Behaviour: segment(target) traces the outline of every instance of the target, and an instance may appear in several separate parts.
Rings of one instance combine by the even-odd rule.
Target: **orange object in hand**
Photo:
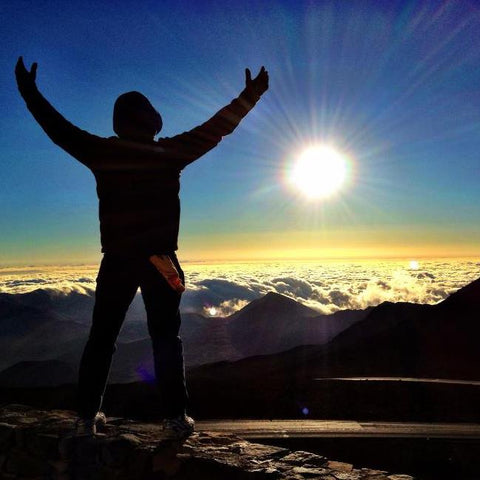
[[[152,264],[153,264],[166,280],[172,289],[173,289],[179,293],[185,292],[185,287],[180,279],[179,274],[175,266],[172,261],[168,255],[152,255],[149,259]]]

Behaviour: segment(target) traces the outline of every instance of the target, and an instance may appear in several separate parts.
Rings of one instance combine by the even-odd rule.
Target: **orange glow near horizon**
[[[478,257],[480,253],[479,243],[474,239],[468,243],[459,243],[450,238],[436,236],[443,239],[437,242],[433,231],[421,241],[414,242],[410,237],[415,237],[414,231],[404,235],[402,243],[398,243],[398,233],[393,228],[391,232],[353,231],[308,232],[260,233],[228,235],[212,237],[207,247],[205,242],[198,238],[185,238],[179,251],[179,257],[190,261],[232,261],[293,260],[304,261],[320,259],[368,259],[401,258],[409,260],[423,258],[455,258]]]
[[[373,260],[402,258],[410,261],[425,258],[471,258],[480,256],[480,235],[473,230],[459,233],[451,230],[435,228],[428,230],[416,226],[366,229],[352,226],[347,228],[296,231],[234,232],[211,234],[184,234],[180,236],[178,256],[181,261],[206,263],[223,261],[227,262],[270,261],[298,261],[348,259],[369,259]],[[98,247],[82,251],[74,249],[56,252],[38,247],[32,248],[27,257],[15,255],[0,257],[0,267],[48,265],[98,265],[102,257]]]

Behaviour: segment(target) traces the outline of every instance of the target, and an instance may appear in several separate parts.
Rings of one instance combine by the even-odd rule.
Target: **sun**
[[[330,196],[337,192],[344,183],[347,177],[348,169],[348,162],[346,156],[328,145],[317,145],[306,149],[300,155],[296,161],[289,175],[289,179],[290,183],[300,190],[306,196],[311,199],[322,199]]]
[[[419,268],[419,262],[415,260],[411,260],[409,263],[409,266],[411,270],[418,270]]]
[[[216,316],[218,312],[216,308],[213,306],[211,306],[206,309],[209,316]]]

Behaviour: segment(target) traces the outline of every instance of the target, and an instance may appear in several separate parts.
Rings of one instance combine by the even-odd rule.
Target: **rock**
[[[57,476],[67,473],[69,466],[69,462],[60,459],[60,460],[49,461],[49,463]]]
[[[178,448],[165,446],[165,447],[156,452],[156,453],[152,459],[152,472],[160,472],[164,474],[168,477],[174,475],[180,470],[182,463],[180,459],[177,455],[178,451]]]
[[[296,451],[284,456],[281,460],[282,463],[287,463],[292,465],[305,466],[312,467],[323,466],[329,462],[325,457],[308,452],[300,451]]]
[[[318,477],[324,475],[328,475],[329,471],[326,469],[307,467],[300,467],[296,466],[298,467],[293,467],[292,472],[296,474],[299,474],[305,477]]]
[[[351,472],[353,469],[353,465],[341,462],[333,461],[328,461],[327,464],[328,468],[342,472]]]
[[[8,423],[0,423],[0,451],[6,451],[14,441],[15,432],[16,426]]]
[[[19,405],[0,408],[0,443],[2,450],[0,457],[0,478],[26,478],[30,480],[52,478],[63,480],[76,478],[94,480],[159,480],[173,477],[177,480],[215,480],[228,478],[234,480],[305,480],[310,479],[333,480],[414,480],[406,475],[390,475],[385,472],[364,469],[358,470],[349,464],[331,461],[320,455],[303,451],[291,451],[284,448],[248,442],[234,435],[216,434],[203,432],[194,434],[185,442],[173,441],[165,438],[161,425],[140,423],[118,418],[107,426],[104,432],[94,437],[72,435],[75,418],[74,412],[58,411],[43,411]]]
[[[47,477],[51,471],[51,467],[45,459],[34,456],[32,456],[29,452],[14,448],[9,452],[4,470],[8,473],[15,474],[19,476],[30,477],[43,476]]]
[[[353,471],[353,467],[352,466],[352,470],[347,472],[343,472],[341,471],[335,470],[335,476],[336,480],[363,480],[359,471]]]
[[[388,478],[388,480],[412,480],[412,477],[407,475],[390,475],[386,478]]]
[[[71,436],[66,436],[60,439],[58,447],[58,451],[60,458],[62,458],[67,459],[72,457],[74,453],[75,447],[75,439],[74,437],[70,435]]]
[[[362,476],[362,480],[364,479],[373,480],[388,480],[388,478],[386,472],[382,471],[366,469],[361,469]]]
[[[48,459],[55,458],[58,450],[58,446],[60,441],[60,436],[53,434],[33,432],[25,436],[26,445],[25,446],[26,450],[37,456]]]
[[[134,448],[142,443],[137,436],[133,434],[121,434],[112,438],[106,438],[105,442],[103,442],[101,450],[101,456],[102,462],[109,466],[121,466],[129,461],[130,451],[136,449]]]

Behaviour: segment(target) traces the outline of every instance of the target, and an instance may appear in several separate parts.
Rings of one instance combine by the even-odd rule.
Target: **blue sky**
[[[165,123],[161,136],[171,136],[198,125],[237,95],[244,87],[244,67],[257,71],[264,64],[270,73],[270,89],[237,129],[214,150],[186,169],[182,176],[182,215],[179,255],[184,259],[243,258],[401,255],[477,255],[480,242],[480,5],[466,1],[379,1],[153,2],[2,2],[0,9],[4,23],[1,56],[0,97],[3,105],[0,174],[0,264],[87,262],[99,259],[97,207],[94,178],[89,171],[51,143],[31,117],[16,90],[13,71],[17,57],[22,54],[27,64],[38,61],[37,85],[58,110],[79,127],[102,136],[112,136],[111,113],[116,96],[128,90],[142,91],[162,114]],[[287,185],[284,174],[307,145],[324,142],[334,145],[352,159],[351,179],[332,199],[310,201]]]

